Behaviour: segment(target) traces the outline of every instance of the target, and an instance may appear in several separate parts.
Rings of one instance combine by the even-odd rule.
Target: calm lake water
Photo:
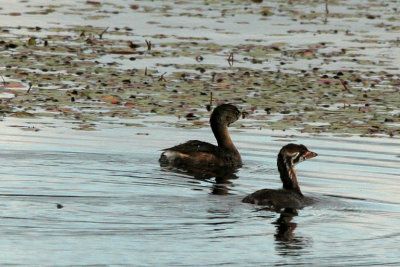
[[[199,180],[186,175],[164,170],[158,164],[160,149],[191,139],[199,139],[215,143],[208,128],[187,130],[163,126],[159,123],[149,123],[149,127],[127,127],[103,124],[99,131],[89,132],[70,130],[70,126],[59,122],[43,124],[44,120],[28,121],[8,118],[0,125],[1,186],[0,233],[2,237],[0,244],[0,265],[63,265],[82,264],[170,266],[205,266],[228,265],[244,266],[299,265],[400,265],[399,247],[400,241],[400,204],[399,193],[400,140],[381,138],[346,138],[299,135],[261,130],[232,130],[232,137],[243,156],[244,166],[237,174],[238,178],[227,184],[216,184],[214,179]],[[298,215],[281,223],[277,214],[240,201],[244,196],[261,188],[277,188],[281,187],[276,166],[276,155],[282,145],[290,142],[302,143],[320,155],[316,158],[298,165],[297,170],[303,193],[319,200],[317,204],[299,211]],[[20,127],[38,127],[40,131],[23,131]]]

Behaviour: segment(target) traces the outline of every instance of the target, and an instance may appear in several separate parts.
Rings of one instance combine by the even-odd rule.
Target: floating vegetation
[[[395,136],[400,135],[400,90],[399,63],[400,42],[397,38],[400,28],[395,25],[398,12],[393,4],[354,7],[346,1],[329,1],[329,12],[325,2],[306,1],[251,1],[193,1],[163,2],[159,4],[143,1],[134,4],[87,1],[77,6],[53,5],[36,7],[27,4],[27,11],[6,13],[0,16],[15,20],[28,14],[42,20],[51,15],[78,17],[88,25],[72,23],[42,25],[4,26],[0,28],[0,72],[4,79],[0,84],[0,113],[4,116],[12,116],[25,118],[43,116],[75,120],[80,130],[96,130],[96,123],[114,118],[135,118],[139,116],[165,115],[186,118],[189,122],[184,127],[202,127],[202,118],[208,117],[211,106],[224,102],[234,103],[247,112],[249,120],[238,126],[254,128],[265,127],[278,130],[293,129],[310,133],[338,133],[372,135],[381,134]],[[148,19],[138,24],[146,29],[132,27],[133,23],[126,21],[126,25],[113,24],[113,17],[137,14]],[[186,23],[166,23],[166,18],[178,17]],[[372,35],[362,26],[366,23],[374,30]],[[266,35],[262,30],[265,25],[271,28]],[[240,37],[247,31],[252,31],[248,36]],[[210,104],[211,93],[214,99]],[[230,38],[235,41],[223,41]]]

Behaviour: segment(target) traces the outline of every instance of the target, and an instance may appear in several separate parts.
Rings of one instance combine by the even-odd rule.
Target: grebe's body
[[[312,199],[303,196],[298,183],[296,174],[294,169],[295,165],[307,159],[312,158],[317,156],[317,154],[308,150],[304,145],[288,144],[281,149],[278,155],[277,162],[278,168],[283,185],[283,188],[278,190],[270,189],[265,189],[259,190],[245,197],[242,201],[246,203],[249,203],[268,206],[276,210],[280,210],[283,208],[288,208],[299,209],[312,203]]]
[[[239,119],[241,113],[235,106],[228,104],[222,104],[215,108],[210,118],[211,127],[218,144],[218,146],[208,143],[196,140],[192,140],[187,142],[164,150],[159,160],[161,166],[170,166],[178,168],[195,170],[199,171],[203,170],[208,171],[213,171],[217,172],[229,170],[234,170],[242,166],[241,156],[231,140],[228,130],[228,126]]]

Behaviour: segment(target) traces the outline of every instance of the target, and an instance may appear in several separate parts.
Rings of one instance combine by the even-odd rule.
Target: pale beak
[[[316,157],[318,154],[314,152],[310,151],[307,151],[305,155],[305,159],[308,159]]]

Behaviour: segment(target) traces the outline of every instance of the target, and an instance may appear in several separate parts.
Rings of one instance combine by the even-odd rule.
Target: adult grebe
[[[210,119],[211,128],[217,141],[218,147],[209,143],[196,140],[191,140],[184,143],[164,150],[159,160],[161,166],[171,166],[179,168],[201,171],[223,172],[234,170],[242,166],[241,156],[231,140],[228,130],[228,126],[239,119],[241,112],[234,106],[230,104],[223,104],[216,107],[212,113]]]
[[[281,179],[283,184],[283,188],[278,190],[270,189],[265,189],[259,190],[245,197],[242,201],[246,203],[249,203],[268,206],[274,210],[279,211],[283,208],[289,208],[296,209],[301,208],[311,203],[311,199],[304,197],[300,189],[297,179],[294,167],[297,164],[303,161],[317,156],[317,154],[308,150],[304,145],[293,144],[289,144],[282,147],[277,158],[277,164]]]

